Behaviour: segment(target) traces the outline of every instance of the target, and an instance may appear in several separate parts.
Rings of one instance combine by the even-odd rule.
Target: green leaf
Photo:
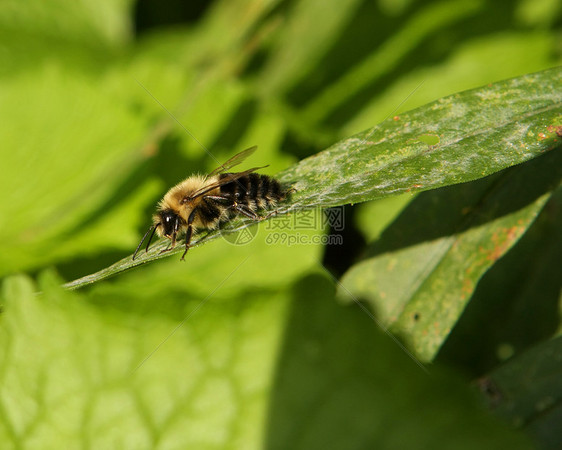
[[[5,448],[59,448],[61,442],[70,447],[170,448],[175,446],[205,448],[262,448],[265,441],[269,447],[314,448],[349,448],[350,443],[369,447],[394,448],[402,444],[410,448],[440,447],[440,443],[456,444],[455,448],[473,448],[476,444],[491,448],[527,448],[526,440],[484,413],[467,387],[433,371],[430,378],[392,342],[357,308],[342,307],[333,301],[334,288],[325,275],[306,277],[291,290],[274,288],[246,289],[243,296],[231,296],[231,282],[247,277],[245,267],[233,267],[222,286],[208,285],[205,297],[191,291],[189,283],[195,276],[185,275],[183,288],[175,278],[146,273],[145,284],[137,292],[154,306],[164,301],[168,306],[144,311],[131,302],[127,308],[117,309],[121,289],[105,283],[103,297],[115,295],[115,306],[97,304],[95,293],[81,294],[60,289],[59,280],[49,274],[41,276],[40,295],[34,294],[35,285],[25,276],[7,278],[0,293],[5,309],[0,329],[0,337],[5,344],[0,355],[2,394],[0,398],[0,438]],[[415,412],[421,403],[427,413],[421,416]]]
[[[71,447],[88,446],[94,448],[168,448],[177,444],[202,448],[212,446],[258,448],[263,438],[267,397],[273,378],[276,350],[280,344],[283,320],[289,301],[287,294],[274,290],[248,292],[237,301],[222,301],[211,295],[210,299],[191,296],[187,288],[177,317],[162,314],[140,315],[99,308],[89,303],[87,297],[63,291],[57,286],[60,280],[43,276],[41,297],[34,294],[35,288],[26,277],[14,277],[5,282],[2,294],[5,313],[0,329],[2,341],[10,344],[1,348],[2,384],[0,434],[4,448],[58,448],[62,442]],[[152,303],[173,292],[164,288],[152,293]],[[228,279],[221,289],[228,293]],[[209,284],[207,296],[216,288]],[[233,278],[242,276],[244,272],[235,272]]]
[[[562,123],[562,93],[558,88],[562,82],[562,69],[558,68],[520,77],[446,97],[382,123],[375,127],[336,144],[325,151],[301,161],[280,174],[280,180],[294,183],[297,190],[294,199],[296,208],[315,206],[327,207],[376,199],[405,192],[416,192],[478,179],[535,157],[560,145],[561,139],[555,131]],[[433,141],[438,138],[439,143],[435,145],[425,143],[430,135]]]
[[[155,283],[154,278],[159,279],[158,283],[164,282],[166,287],[180,290],[187,289],[192,295],[204,297],[208,292],[209,286],[217,286],[222,283],[226,274],[243,261],[243,272],[248,275],[229,282],[228,296],[243,295],[245,291],[253,289],[263,289],[280,288],[291,283],[316,264],[321,257],[323,247],[314,244],[314,240],[322,236],[323,230],[300,230],[300,236],[303,241],[300,245],[292,245],[288,242],[272,242],[271,237],[273,233],[290,233],[277,226],[274,230],[267,225],[276,226],[275,221],[270,224],[264,224],[247,228],[244,233],[237,236],[233,234],[221,239],[216,239],[206,244],[204,248],[195,248],[190,250],[184,262],[179,262],[179,256],[162,261],[155,265],[141,267],[125,274],[119,278],[120,284],[111,290],[118,293],[117,298],[108,300],[109,304],[115,303],[122,304],[127,297],[135,310],[146,291],[151,300],[146,304],[147,310],[153,310],[156,306],[150,303],[159,286]],[[91,287],[102,289],[97,294],[104,293],[104,282]],[[249,238],[236,245],[235,237]]]
[[[60,0],[45,2],[41,0],[29,0],[24,3],[12,0],[4,0],[0,8],[0,74],[4,75],[16,73],[25,69],[32,71],[40,65],[63,61],[70,66],[90,70],[98,70],[101,63],[106,63],[122,52],[131,39],[131,21],[128,13],[132,6],[132,0],[103,0],[90,4]]]
[[[437,356],[436,361],[462,368],[475,377],[489,372],[509,358],[558,334],[560,326],[560,257],[562,250],[562,187],[558,187],[535,221],[518,243],[503,257],[495,263],[479,282],[468,306]]]
[[[273,248],[279,241],[270,242],[272,230],[281,230],[283,236],[287,237],[296,233],[307,245],[300,246],[302,253],[291,252],[291,265],[298,272],[300,264],[295,264],[293,260],[308,262],[311,258],[317,261],[320,247],[313,245],[308,245],[314,242],[313,236],[317,237],[324,231],[317,227],[312,229],[296,231],[293,227],[288,227],[283,223],[284,217],[273,219],[267,223],[258,225],[253,220],[234,220],[217,231],[203,232],[192,240],[192,245],[186,258],[186,262],[191,265],[198,265],[197,260],[191,260],[195,253],[199,254],[199,246],[204,243],[208,243],[221,237],[229,237],[229,241],[237,240],[233,233],[241,233],[253,226],[259,237],[249,246],[245,245],[237,248],[237,255],[251,255],[258,249]],[[144,265],[148,262],[183,253],[185,248],[180,244],[174,249],[165,253],[160,253],[169,246],[168,240],[162,239],[150,247],[148,254],[141,250],[135,260],[130,257],[125,258],[93,274],[85,276],[65,284],[68,289],[77,289],[115,275],[135,267]],[[213,263],[213,259],[221,260],[225,258],[225,253],[233,248],[220,239],[222,249],[217,253],[212,252],[203,258],[205,267]],[[276,258],[282,258],[283,252],[283,246],[276,246]],[[183,264],[174,261],[181,274]],[[293,217],[293,221],[298,221],[298,213]],[[277,278],[279,274],[270,274]],[[292,246],[287,240],[287,247]],[[311,251],[311,248],[316,248],[316,251]]]
[[[483,36],[475,36],[453,48],[447,60],[433,66],[425,65],[412,72],[404,73],[357,114],[343,127],[342,132],[346,135],[369,126],[376,120],[382,120],[390,115],[399,115],[405,110],[411,109],[438,98],[489,83],[492,80],[499,80],[534,72],[538,72],[552,67],[557,64],[552,59],[552,46],[555,39],[549,34],[538,30],[532,33],[517,31],[509,33],[495,33]],[[481,10],[481,14],[488,14]],[[490,65],[488,61],[495,61]]]
[[[354,266],[344,275],[339,295],[349,301],[355,298],[368,300],[385,326],[405,339],[420,358],[425,361],[432,360],[462,313],[482,275],[513,246],[532,223],[562,179],[562,153],[557,151],[543,156],[528,164],[507,170],[500,174],[466,185],[461,185],[422,194],[412,201],[399,217],[370,249],[370,256]]]
[[[502,82],[483,88],[454,95],[402,115],[398,120],[387,121],[370,131],[361,133],[299,163],[278,174],[279,180],[297,189],[288,203],[279,209],[280,214],[312,207],[328,207],[370,200],[409,191],[421,191],[480,178],[537,156],[559,145],[560,138],[555,132],[562,120],[562,95],[552,87],[562,80],[562,70],[556,69]],[[165,254],[160,253],[166,246],[166,242],[154,246],[152,251],[134,261],[130,258],[126,258],[97,273],[71,283],[66,286],[74,288],[103,279],[138,265],[184,251],[179,247]],[[239,230],[251,224],[247,221],[238,221],[221,231],[225,233]],[[218,236],[216,231],[193,242],[195,246]],[[435,146],[426,144],[428,136],[439,141]],[[482,101],[486,101],[486,108],[482,108]]]
[[[486,303],[482,321],[469,329],[468,345],[496,332],[483,357],[463,366],[461,378],[439,369],[443,361],[451,367],[471,355],[464,346],[456,360],[439,356],[428,368],[429,377],[357,307],[334,302],[334,282],[318,264],[325,249],[325,230],[285,226],[307,218],[310,205],[335,205],[385,197],[386,205],[365,205],[360,228],[371,237],[388,239],[383,230],[420,191],[480,177],[530,159],[560,144],[558,133],[560,80],[555,70],[488,87],[491,82],[560,65],[557,25],[561,10],[555,1],[499,3],[470,0],[419,2],[404,1],[226,0],[213,2],[204,12],[194,3],[173,17],[175,24],[143,27],[143,5],[129,0],[72,1],[6,0],[0,4],[0,186],[5,197],[0,205],[0,274],[5,277],[0,295],[0,439],[2,448],[106,448],[349,448],[354,445],[367,448],[520,448],[528,442],[483,411],[464,380],[495,367],[498,359],[489,359],[491,349],[503,357],[551,336],[558,325],[558,272],[560,219],[555,196],[551,196],[532,226],[531,254],[518,242],[505,256],[522,260],[503,268],[501,280],[495,278],[503,257],[481,278],[493,277],[502,299],[513,299],[506,322],[522,337],[503,340],[500,303]],[[52,265],[67,281],[98,270],[132,253],[149,223],[156,204],[169,187],[193,173],[209,171],[235,153],[256,144],[260,150],[249,162],[299,188],[281,210],[288,213],[253,227],[235,221],[218,235],[197,235],[206,246],[193,248],[183,265],[178,255],[147,265],[168,242],[159,242],[134,270],[75,293],[60,288],[61,278],[41,272]],[[556,161],[552,161],[538,187],[534,177],[522,180],[505,202],[508,210],[455,228],[459,214],[453,207],[432,219],[433,204],[425,202],[426,216],[411,225],[432,241],[517,213],[547,194]],[[383,123],[363,145],[354,137],[309,160],[303,158],[377,123],[390,114],[398,117]],[[344,265],[350,264],[354,208],[346,208],[345,244],[335,250]],[[481,84],[480,93],[498,93],[493,102],[462,93],[404,115],[402,111]],[[488,189],[478,182],[465,184],[467,205]],[[258,231],[247,245],[233,245],[233,240]],[[404,241],[389,241],[389,252],[403,251]],[[176,2],[163,2],[161,12],[179,11]],[[105,269],[106,275],[133,267],[127,257],[119,270]],[[517,293],[518,282],[525,283],[526,293]],[[557,424],[544,423],[556,435]],[[6,276],[24,270],[28,276]],[[482,161],[483,170],[468,163]]]
[[[560,355],[562,351],[562,337],[558,337],[550,341],[545,342],[513,358],[486,376],[478,380],[477,385],[486,399],[490,407],[500,416],[506,419],[515,427],[524,429],[542,444],[541,448],[558,448],[560,441],[560,431],[558,425],[562,416],[562,365],[560,359]]]

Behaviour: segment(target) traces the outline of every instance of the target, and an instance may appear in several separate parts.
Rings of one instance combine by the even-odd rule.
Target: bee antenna
[[[132,260],[134,260],[135,259],[138,252],[149,233],[151,233],[151,234],[146,247],[146,252],[148,252],[148,248],[152,239],[157,228],[157,227],[161,225],[161,223],[159,223],[155,225],[151,225],[141,240],[136,249],[133,255]]]
[[[152,240],[157,228],[157,227],[161,225],[161,223],[157,223],[159,224],[154,225],[152,232],[149,238],[147,243],[145,252],[148,252],[149,247],[151,240]]]

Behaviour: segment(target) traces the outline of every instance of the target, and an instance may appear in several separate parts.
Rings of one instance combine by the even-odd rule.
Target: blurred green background
[[[249,165],[269,165],[265,172],[271,175],[343,138],[370,127],[387,118],[452,93],[559,65],[562,61],[562,3],[556,0],[482,1],[303,0],[299,1],[228,0],[207,2],[102,0],[94,3],[63,0],[4,0],[0,5],[0,207],[2,299],[0,435],[7,448],[77,448],[343,448],[475,448],[527,447],[529,440],[487,414],[467,386],[469,380],[497,366],[495,343],[478,354],[463,340],[427,375],[356,306],[344,306],[335,301],[336,278],[345,272],[411,200],[411,195],[346,208],[343,247],[267,245],[262,227],[251,244],[236,247],[221,238],[191,251],[184,265],[175,256],[135,270],[77,293],[62,291],[59,284],[96,271],[132,253],[149,223],[156,203],[168,188],[193,172],[211,170],[217,165],[206,149],[222,162],[243,148],[259,145]],[[320,227],[306,232],[312,237],[330,231]],[[489,334],[478,336],[485,348]],[[559,244],[559,230],[549,230]]]

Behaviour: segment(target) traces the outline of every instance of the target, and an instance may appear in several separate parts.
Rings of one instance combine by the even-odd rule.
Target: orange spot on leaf
[[[473,291],[473,282],[469,278],[465,278],[463,281],[462,285],[461,290],[464,294],[468,294],[470,295]]]
[[[551,125],[547,127],[547,131],[550,133],[555,133],[560,137],[562,137],[562,126],[557,126]]]
[[[505,252],[509,247],[512,242],[517,239],[521,231],[521,227],[513,226],[509,228],[501,230],[501,236],[496,232],[493,234],[491,239],[494,245],[494,246],[488,253],[487,259],[490,261],[495,261],[499,259]]]

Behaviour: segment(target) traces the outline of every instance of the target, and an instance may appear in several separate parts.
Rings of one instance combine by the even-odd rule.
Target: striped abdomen
[[[200,219],[207,227],[214,227],[220,222],[226,221],[239,214],[243,214],[256,219],[255,211],[270,209],[274,207],[287,196],[287,192],[283,191],[279,182],[273,178],[268,176],[255,173],[251,173],[234,181],[226,183],[219,187],[221,200],[214,198],[206,198],[204,197],[197,208]],[[219,180],[223,179],[231,174],[226,173],[219,175]]]
[[[282,189],[278,181],[266,175],[262,175],[257,173],[251,173],[232,182],[225,184],[220,187],[221,196],[232,198],[236,203],[246,206],[253,211],[260,209],[267,209],[275,205],[286,197],[286,193]],[[229,176],[229,174],[220,174],[219,179]]]

